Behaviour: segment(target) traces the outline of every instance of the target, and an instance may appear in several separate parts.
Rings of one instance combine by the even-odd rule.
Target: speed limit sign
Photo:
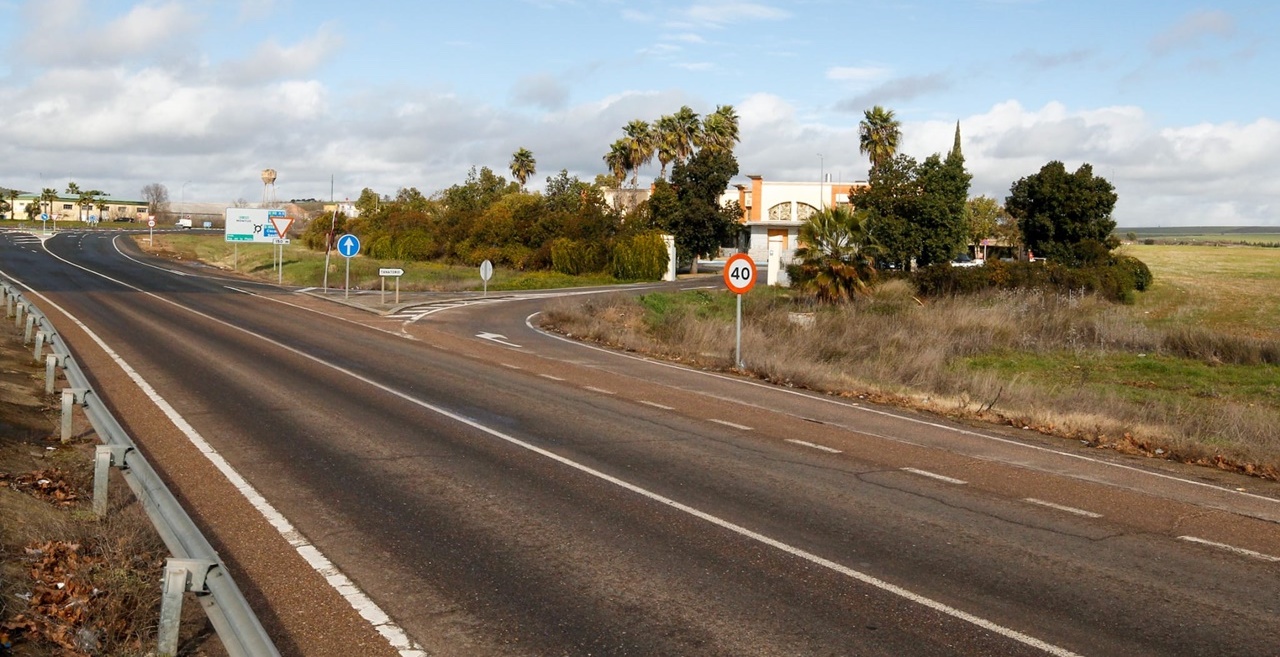
[[[729,290],[740,295],[749,292],[756,283],[757,275],[755,262],[748,254],[740,253],[732,256],[727,260],[723,273],[724,281]]]

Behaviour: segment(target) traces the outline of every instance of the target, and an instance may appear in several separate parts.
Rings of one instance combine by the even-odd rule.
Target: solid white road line
[[[426,657],[427,653],[371,599],[314,546],[220,454],[135,370],[84,323],[48,298],[23,284],[28,291],[67,317],[107,354],[189,440],[278,532],[313,569],[318,573],[403,657]],[[255,335],[252,331],[225,322],[59,257],[49,252],[54,257],[72,266],[243,333]],[[301,354],[290,346],[286,349]],[[13,280],[19,279],[4,274]]]
[[[839,454],[843,451],[825,446],[805,441],[792,439],[786,439],[785,442],[794,444],[834,454]]]
[[[662,410],[669,411],[675,410],[674,407],[669,406],[661,404],[654,402],[643,400],[638,400],[637,399],[638,403]]]
[[[1270,555],[1226,544],[1215,542],[1192,536],[1179,536],[1179,540],[1210,546],[1237,554],[1269,562],[1280,563],[1280,557]]]
[[[708,421],[744,431],[753,431],[752,427],[747,426],[723,420],[712,418]]]
[[[1088,518],[1103,518],[1102,514],[1100,514],[1072,507],[1058,504],[1034,498],[1024,498],[1025,502],[1045,507]]]
[[[968,483],[966,481],[949,477],[939,474],[920,469],[905,467],[900,469],[901,470],[922,476],[957,485],[964,485]]]

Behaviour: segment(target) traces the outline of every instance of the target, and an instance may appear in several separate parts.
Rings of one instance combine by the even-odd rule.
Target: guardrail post
[[[44,346],[45,341],[48,334],[43,330],[37,330],[35,337],[35,342],[33,352],[33,360],[38,363],[40,360]]]
[[[87,389],[79,388],[65,388],[62,392],[61,442],[65,444],[71,440],[72,434],[72,415],[73,405],[76,403],[84,404]]]
[[[15,312],[15,302],[16,304],[15,295],[10,294],[7,298],[6,301],[6,318],[14,316]]]
[[[166,562],[163,584],[157,650],[162,657],[171,657],[177,654],[182,601],[183,594],[189,590],[198,593],[207,593],[206,578],[208,573],[216,564],[210,561],[169,558]]]
[[[16,316],[15,325],[16,328],[21,328],[23,324],[24,314],[27,304],[24,302],[18,302],[15,306],[15,312]]]
[[[23,343],[25,345],[30,343],[35,329],[36,319],[34,314],[28,313],[26,318],[25,325]]]
[[[59,358],[56,354],[50,354],[46,356],[45,380],[45,395],[52,395],[54,392],[54,387],[56,376],[56,370]]]
[[[109,469],[113,465],[122,469],[126,467],[125,460],[127,453],[132,449],[124,445],[97,445],[95,453],[93,509],[96,517],[101,518],[107,515],[108,497]]]

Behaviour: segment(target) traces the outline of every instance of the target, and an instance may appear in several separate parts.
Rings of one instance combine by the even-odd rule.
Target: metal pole
[[[399,304],[400,299],[399,290],[399,282],[400,278],[398,275],[395,279],[395,304]]]
[[[350,277],[350,264],[351,258],[347,256],[346,261],[345,273],[344,294],[344,299],[349,299]]]
[[[381,294],[381,304],[385,306],[385,291],[386,293],[385,286],[385,276],[381,277],[380,276]]]
[[[736,315],[736,337],[735,360],[738,368],[742,369],[743,365],[741,354],[742,316],[742,294],[737,294]]]

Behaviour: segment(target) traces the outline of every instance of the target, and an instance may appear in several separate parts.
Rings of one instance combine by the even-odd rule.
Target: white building
[[[766,181],[760,175],[748,175],[749,185],[737,185],[720,197],[722,205],[736,200],[743,209],[742,224],[747,227],[749,236],[747,251],[757,262],[767,262],[770,250],[776,250],[784,263],[790,262],[798,245],[799,229],[805,220],[820,209],[835,206],[848,206],[850,188],[867,186],[861,180],[853,183],[820,181],[802,182]]]

